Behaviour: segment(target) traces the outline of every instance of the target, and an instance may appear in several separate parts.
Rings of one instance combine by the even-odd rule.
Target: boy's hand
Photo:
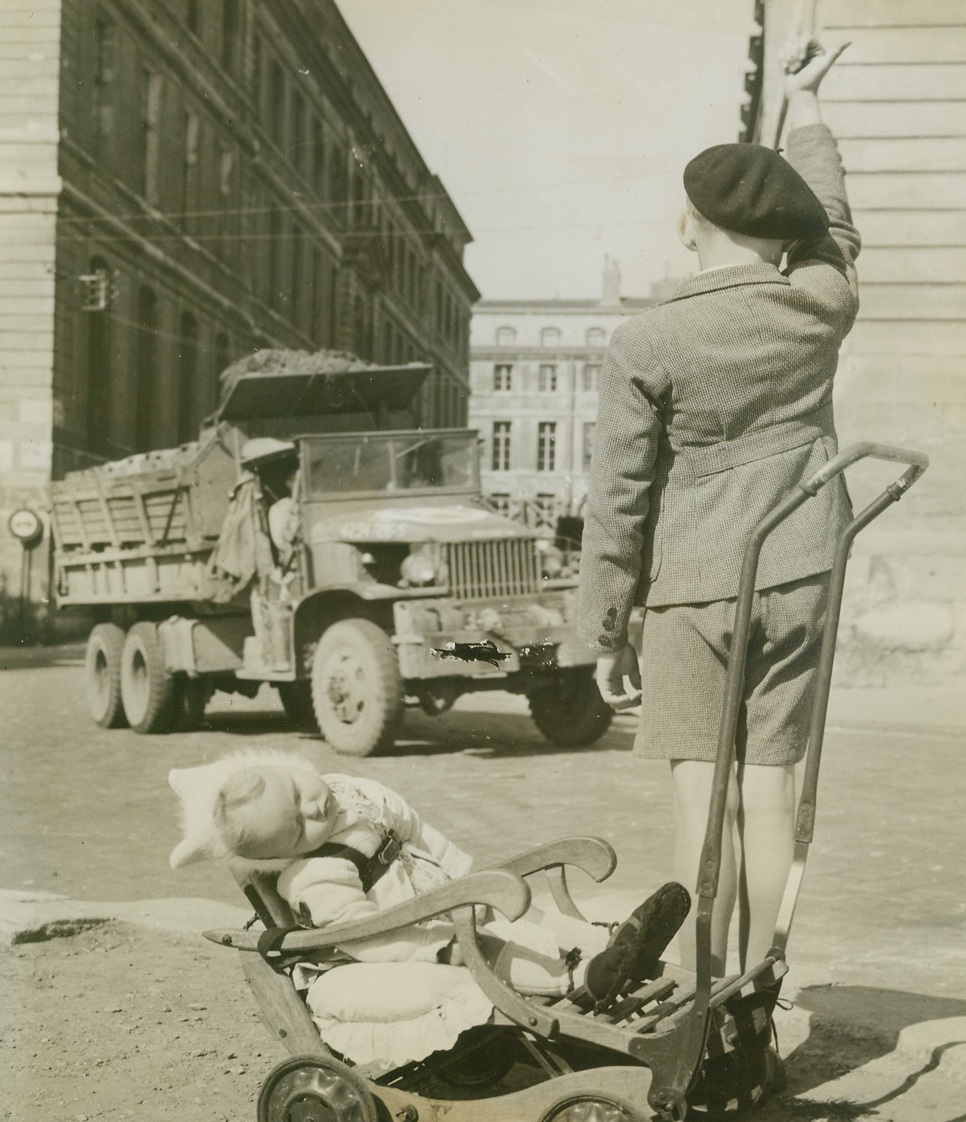
[[[624,646],[615,651],[599,655],[596,664],[596,682],[603,701],[615,710],[623,710],[638,705],[642,696],[640,667],[636,651],[631,644],[625,642]]]
[[[784,93],[789,100],[794,94],[804,92],[816,93],[823,79],[837,59],[850,44],[845,42],[828,52],[816,39],[800,36],[789,41],[782,49],[779,56],[784,68]]]

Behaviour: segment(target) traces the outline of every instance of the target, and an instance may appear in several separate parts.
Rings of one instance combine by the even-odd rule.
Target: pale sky
[[[680,175],[687,160],[707,145],[738,140],[749,36],[753,29],[754,0],[337,0],[339,7],[429,167],[441,179],[475,238],[465,257],[467,269],[485,298],[592,297],[599,295],[605,254],[619,260],[623,295],[647,295],[651,282],[692,271],[696,261],[678,244],[674,224],[684,199]]]

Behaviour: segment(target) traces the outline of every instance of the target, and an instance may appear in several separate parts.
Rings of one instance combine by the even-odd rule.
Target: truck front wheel
[[[90,712],[95,722],[102,728],[116,728],[125,726],[126,720],[121,695],[121,656],[126,634],[122,628],[112,623],[100,623],[93,628],[88,639],[85,660],[86,695]]]
[[[530,710],[535,724],[542,734],[555,744],[570,747],[586,746],[594,742],[608,730],[614,713],[600,695],[591,670],[582,671],[560,672],[551,684],[534,691],[529,696]]]
[[[402,718],[404,696],[396,652],[389,638],[376,624],[364,619],[344,619],[333,624],[323,632],[315,652],[312,667],[312,701],[319,728],[325,740],[338,752],[349,755],[366,756],[388,748],[394,743]]]
[[[142,621],[132,626],[125,640],[121,658],[121,693],[125,715],[134,732],[146,734],[168,731],[173,720],[174,677],[165,666],[162,646],[155,623]]]

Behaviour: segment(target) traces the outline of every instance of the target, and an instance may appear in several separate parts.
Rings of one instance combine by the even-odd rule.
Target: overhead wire
[[[277,213],[296,214],[348,211],[356,207],[368,207],[378,203],[416,201],[437,201],[451,199],[447,193],[422,193],[406,196],[381,194],[378,198],[332,202],[320,201],[247,207],[232,207],[197,210],[165,211],[142,211],[136,213],[61,217],[60,223],[65,226],[91,225],[107,221],[138,222],[176,221],[195,218],[216,217],[229,217]],[[516,186],[468,192],[468,195],[483,196],[586,186],[609,182],[609,179],[598,178],[585,180]],[[403,238],[412,233],[439,233],[435,227],[411,227],[406,230],[385,230],[386,236]],[[561,224],[560,229],[577,228]]]

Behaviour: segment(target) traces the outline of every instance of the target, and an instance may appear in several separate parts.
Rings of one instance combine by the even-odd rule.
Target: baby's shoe
[[[603,1012],[632,983],[655,977],[658,971],[661,955],[681,926],[690,911],[691,899],[687,890],[679,883],[669,882],[660,888],[632,913],[630,917],[617,928],[607,947],[588,963],[584,984],[588,993],[595,1001],[595,1012]]]

